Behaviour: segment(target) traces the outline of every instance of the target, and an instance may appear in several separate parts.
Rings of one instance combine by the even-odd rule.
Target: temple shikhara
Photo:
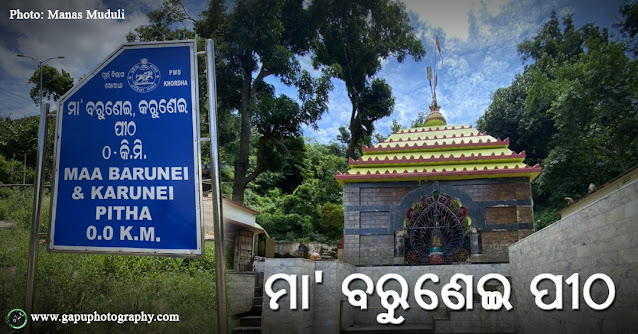
[[[344,188],[344,262],[356,265],[429,264],[464,262],[508,262],[508,246],[533,233],[533,214],[530,182],[540,174],[541,166],[529,166],[524,163],[525,152],[514,152],[508,148],[509,140],[495,138],[468,125],[448,125],[437,104],[434,92],[433,103],[423,126],[395,132],[386,140],[370,147],[362,146],[362,157],[356,160],[349,159],[349,171],[337,174],[336,179]]]

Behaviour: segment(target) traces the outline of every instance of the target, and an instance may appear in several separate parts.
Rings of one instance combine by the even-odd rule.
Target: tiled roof
[[[348,182],[373,182],[415,180],[445,180],[513,177],[529,177],[530,181],[541,173],[540,165],[530,166],[523,163],[525,152],[517,153],[508,149],[509,139],[501,140],[472,128],[472,126],[454,126],[443,125],[407,129],[393,133],[388,139],[370,147],[362,147],[363,156],[357,160],[349,159],[350,170],[343,174],[338,172],[335,179],[341,184]]]

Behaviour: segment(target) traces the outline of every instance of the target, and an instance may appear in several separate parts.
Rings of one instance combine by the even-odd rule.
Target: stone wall
[[[279,273],[283,273],[291,275],[297,275],[297,293],[291,296],[290,289],[287,282],[280,280],[273,285],[272,290],[277,291],[281,289],[287,289],[288,293],[278,300],[280,306],[278,310],[273,310],[269,307],[270,299],[267,295],[265,288],[263,295],[262,320],[262,334],[287,333],[311,333],[313,328],[313,313],[303,310],[302,311],[301,288],[302,275],[308,275],[314,280],[315,262],[302,259],[294,259],[266,259],[264,269],[264,287],[266,283],[269,277]],[[310,305],[315,305],[314,284],[309,284]],[[290,305],[291,298],[296,298],[297,302],[297,310],[291,310]]]
[[[255,273],[243,273],[231,272],[227,274],[228,280],[228,292],[231,314],[235,315],[247,312],[251,309],[254,296],[256,275]]]
[[[453,181],[421,182],[345,183],[344,188],[344,262],[357,265],[382,265],[401,264],[395,257],[395,231],[403,229],[403,222],[406,212],[413,203],[437,189],[446,194],[459,198],[467,209],[472,220],[472,226],[480,231],[482,243],[482,253],[472,255],[471,262],[508,262],[507,247],[533,232],[533,215],[530,182],[527,178],[502,178],[492,179]]]
[[[347,276],[356,271],[356,267],[339,262],[325,261],[317,261],[315,270],[323,272],[323,283],[315,285],[315,297],[316,302],[308,311],[313,313],[313,334],[336,333],[338,328],[345,328],[352,324],[352,314],[342,311],[344,299],[340,298],[342,294],[341,289],[341,283]]]
[[[239,249],[238,248],[239,258],[239,271],[252,271],[253,240],[254,232],[247,230],[243,229],[239,231],[238,239],[238,243]]]
[[[292,259],[265,259],[263,266],[264,274],[264,284],[273,275],[280,273],[291,275],[297,275],[297,295],[292,297],[297,299],[297,310],[290,310],[290,293],[278,299],[279,310],[272,310],[269,305],[270,299],[264,289],[262,315],[262,333],[266,334],[275,333],[338,333],[339,324],[343,323],[345,327],[351,323],[351,318],[348,313],[340,313],[342,299],[338,297],[342,294],[340,282],[355,270],[354,266],[334,261],[314,261],[303,259]],[[302,275],[309,275],[309,310],[302,310]],[[280,280],[273,285],[272,291],[277,291],[281,289],[286,289],[291,292],[287,282]],[[315,283],[315,271],[322,271],[322,283]]]
[[[635,285],[638,278],[638,180],[626,185],[595,202],[509,247],[511,270],[516,303],[515,309],[518,320],[518,333],[636,333],[638,329],[638,290]],[[572,286],[563,283],[563,310],[543,311],[537,307],[530,291],[530,284],[534,277],[543,273],[548,273],[563,276],[563,281],[575,273],[579,273],[579,294],[580,310],[572,310]],[[586,280],[595,273],[602,273],[610,277],[614,283],[616,291],[615,302],[605,311],[593,311],[585,302],[583,296],[583,287]],[[596,303],[603,303],[608,295],[607,286],[599,280],[592,285],[591,294]],[[547,289],[551,294],[543,299],[548,304],[554,301],[556,296],[554,283],[544,281],[539,284],[539,289]]]

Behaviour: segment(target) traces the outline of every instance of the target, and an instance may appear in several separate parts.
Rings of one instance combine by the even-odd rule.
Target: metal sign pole
[[[221,205],[221,191],[218,149],[217,130],[216,91],[216,84],[214,54],[214,45],[212,39],[206,40],[206,62],[208,91],[209,115],[210,153],[212,197],[214,228],[216,277],[217,307],[218,333],[228,333],[227,320],[227,306],[225,276],[225,256],[223,241],[223,221]]]
[[[36,178],[34,186],[33,203],[33,207],[30,244],[28,260],[28,265],[26,291],[25,310],[27,316],[31,314],[33,308],[35,280],[39,242],[39,235],[41,213],[41,209],[43,186],[44,162],[46,147],[47,116],[49,112],[49,103],[44,107],[41,102],[40,110],[41,108],[38,141],[38,152],[36,170]],[[31,327],[29,321],[27,320],[26,329],[29,334]]]

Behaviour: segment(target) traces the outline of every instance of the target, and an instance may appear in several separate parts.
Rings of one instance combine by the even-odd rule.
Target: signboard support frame
[[[214,42],[210,39],[206,39],[206,60],[208,99],[209,108],[208,113],[209,124],[210,146],[211,182],[212,187],[211,191],[213,210],[215,250],[216,280],[218,333],[228,333],[227,318],[227,304],[225,274],[225,256],[223,238],[224,234],[223,229],[223,221],[221,203],[221,191],[218,147],[217,130],[216,89],[215,61],[214,54]]]
[[[46,154],[46,144],[48,125],[48,117],[50,105],[47,103],[45,107],[41,102],[40,109],[40,116],[37,153],[36,177],[34,186],[32,220],[28,260],[27,277],[25,299],[25,311],[27,316],[33,312],[35,282],[37,267],[37,262],[39,242],[39,235],[41,214],[42,194],[43,190],[44,162],[44,158]],[[26,329],[26,333],[31,333],[31,323],[27,318]]]

